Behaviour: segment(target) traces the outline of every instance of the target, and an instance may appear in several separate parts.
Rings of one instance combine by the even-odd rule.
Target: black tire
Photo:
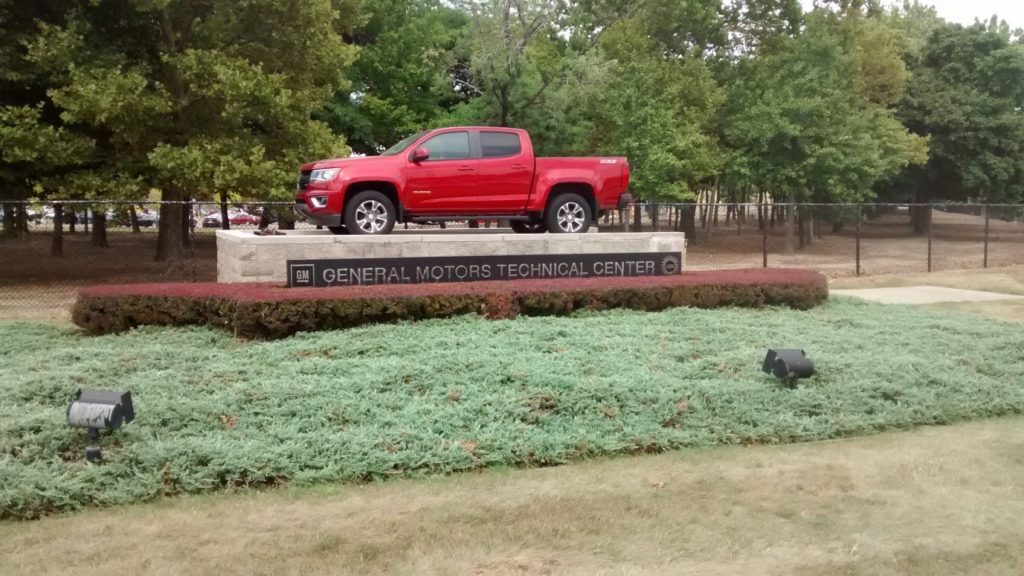
[[[328,226],[327,229],[332,233],[336,235],[344,235],[348,234],[348,229],[344,226]]]
[[[589,204],[582,196],[572,193],[566,193],[558,196],[550,203],[544,217],[544,221],[548,231],[552,233],[584,233],[588,231],[593,222],[592,211]]]
[[[510,227],[515,233],[526,234],[538,234],[546,232],[546,227],[544,223],[538,220],[522,221],[515,220],[510,222]]]
[[[351,198],[345,208],[344,220],[345,226],[350,234],[360,235],[364,234],[381,235],[390,234],[396,222],[396,210],[394,205],[388,197],[378,191],[366,190],[358,193]]]

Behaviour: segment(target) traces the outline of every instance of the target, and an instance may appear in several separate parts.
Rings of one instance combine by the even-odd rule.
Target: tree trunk
[[[294,230],[296,223],[295,213],[290,209],[286,209],[277,213],[278,227],[279,230]]]
[[[51,247],[51,257],[63,257],[63,206],[60,204],[54,204],[53,227],[53,231]]]
[[[697,209],[696,204],[685,204],[681,210],[681,228],[683,233],[689,244],[696,245],[697,241],[696,225]]]
[[[803,250],[807,245],[806,222],[806,216],[800,211],[797,216],[798,230],[798,249]]]
[[[786,221],[785,239],[785,243],[784,247],[785,253],[790,255],[795,253],[794,244],[794,234],[796,226],[795,215],[795,209],[791,206],[779,206],[780,211],[784,213]]]
[[[15,213],[15,236],[23,238],[27,238],[29,231],[28,223],[27,204],[18,204]]]
[[[258,225],[258,230],[264,230],[268,228],[272,222],[272,205],[262,205],[260,212],[260,221]],[[317,230],[322,229],[318,225]]]
[[[182,231],[182,244],[184,249],[192,249],[192,236],[191,232],[193,216],[192,210],[191,197],[190,195],[185,195],[184,199],[184,203],[182,207],[181,221]]]
[[[162,200],[167,203],[160,204],[160,212],[157,245],[156,261],[173,263],[182,261],[185,255],[183,233],[186,227],[182,226],[184,208],[182,203],[185,195],[182,190],[175,187],[169,187],[162,190]]]
[[[0,236],[7,238],[11,238],[16,237],[17,233],[15,223],[14,204],[6,204],[0,203],[0,208],[2,208],[2,231],[0,231]]]
[[[71,235],[76,233],[77,216],[73,204],[70,212],[70,216],[68,220],[68,231]]]
[[[230,224],[228,216],[227,197],[227,193],[223,191],[220,194],[220,202],[221,224],[221,229],[226,230],[230,230]]]
[[[698,202],[701,204],[700,209],[700,214],[699,216],[701,228],[705,227],[707,222],[710,199],[710,193],[707,191],[702,191],[698,196]]]
[[[107,239],[106,228],[106,213],[93,208],[92,213],[93,226],[92,233],[92,246],[100,248],[107,248],[109,247]]]
[[[129,208],[130,224],[131,222],[132,233],[139,233],[141,232],[139,224],[138,219],[137,213],[134,205],[130,205]]]

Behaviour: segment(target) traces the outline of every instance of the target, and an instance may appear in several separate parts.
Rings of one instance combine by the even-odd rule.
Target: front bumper
[[[317,211],[320,213],[314,214],[304,199],[295,198],[294,211],[300,218],[309,222],[315,225],[329,227],[337,227],[342,225],[342,218],[341,214],[332,214],[325,211]]]

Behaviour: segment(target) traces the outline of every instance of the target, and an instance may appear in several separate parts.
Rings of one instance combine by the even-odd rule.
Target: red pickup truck
[[[508,219],[515,233],[557,232],[562,233],[584,233],[604,211],[619,208],[632,201],[627,191],[630,173],[625,157],[535,158],[530,138],[526,130],[483,127],[456,127],[421,132],[406,138],[378,156],[315,161],[302,166],[295,194],[295,210],[300,216],[335,233],[388,234],[397,222],[436,222],[457,220]]]

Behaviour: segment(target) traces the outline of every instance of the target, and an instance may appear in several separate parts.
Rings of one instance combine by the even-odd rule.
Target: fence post
[[[983,268],[988,268],[989,256],[990,226],[990,207],[987,203],[984,208],[985,223],[984,228],[984,253]]]
[[[927,271],[930,273],[933,267],[932,262],[933,235],[932,222],[934,214],[933,213],[933,206],[930,202],[927,206],[928,211],[927,216],[927,235],[928,243],[927,266]]]
[[[53,227],[53,231],[51,249],[51,257],[63,257],[63,207],[62,203],[58,202],[54,204]]]
[[[763,264],[763,268],[768,268],[768,229],[769,227],[767,221],[765,221],[762,227],[762,248]],[[762,209],[766,211],[767,207],[762,202]]]
[[[858,204],[857,209],[856,232],[856,239],[855,243],[856,249],[856,263],[855,272],[856,276],[861,276],[861,249],[862,227],[862,215],[863,205]]]

